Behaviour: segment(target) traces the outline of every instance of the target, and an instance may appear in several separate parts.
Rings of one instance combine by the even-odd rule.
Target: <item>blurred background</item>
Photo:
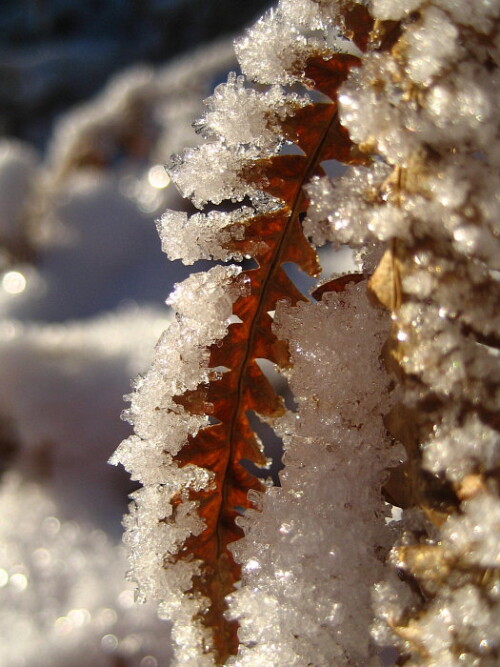
[[[236,67],[231,40],[265,11],[268,1],[202,0],[1,0],[0,15],[0,485],[0,667],[165,667],[170,664],[169,627],[157,619],[154,605],[134,605],[133,586],[125,583],[126,563],[120,546],[121,521],[132,486],[125,471],[107,465],[107,459],[131,428],[119,418],[132,378],[149,368],[156,340],[170,318],[164,301],[175,283],[199,268],[169,262],[161,252],[154,222],[167,207],[184,207],[163,169],[171,154],[199,141],[190,124],[202,112],[202,100]]]

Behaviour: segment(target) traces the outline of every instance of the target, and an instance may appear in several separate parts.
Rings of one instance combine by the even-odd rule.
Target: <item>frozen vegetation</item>
[[[303,228],[314,244],[349,245],[356,254],[359,276],[350,286],[301,303],[288,303],[286,286],[274,312],[273,334],[289,343],[292,365],[285,373],[294,398],[283,415],[271,422],[285,445],[281,486],[250,492],[255,507],[236,520],[245,535],[228,546],[241,568],[241,579],[227,599],[226,619],[239,621],[237,654],[221,648],[222,620],[214,618],[213,566],[225,577],[225,553],[205,563],[201,544],[211,544],[212,524],[203,524],[221,476],[207,449],[205,468],[192,443],[205,443],[224,419],[216,383],[230,383],[239,343],[236,332],[244,327],[256,282],[251,271],[236,275],[231,267],[195,274],[177,288],[171,300],[178,316],[163,338],[150,371],[136,385],[129,414],[137,435],[121,444],[112,462],[121,461],[144,486],[136,495],[126,522],[133,574],[144,596],[160,600],[160,616],[171,618],[178,665],[213,665],[225,660],[232,665],[377,665],[383,646],[399,651],[400,664],[494,666],[500,659],[498,638],[500,538],[498,405],[500,370],[498,363],[499,178],[500,138],[497,110],[500,91],[499,1],[395,0],[352,1],[283,0],[238,41],[236,50],[244,78],[233,75],[210,98],[199,125],[207,141],[173,159],[169,172],[182,193],[200,209],[207,203],[229,205],[190,215],[169,210],[158,224],[165,251],[190,263],[199,258],[240,259],[239,248],[259,260],[265,251],[249,227],[277,217],[295,163],[289,158],[290,172],[279,172],[293,115],[306,126],[311,83],[305,72],[314,53],[353,65],[337,95],[340,118],[358,152],[340,178],[317,174],[304,184],[310,200]],[[269,336],[255,326],[241,367],[245,373],[257,335]],[[229,401],[244,401],[244,378]],[[220,517],[232,483],[223,486]],[[174,353],[170,340],[180,336],[182,344]],[[308,137],[306,129],[296,141],[303,147]],[[250,292],[239,294],[246,275]],[[255,177],[254,165],[259,164],[265,176]]]
[[[0,667],[146,667],[231,665],[241,667],[420,665],[431,667],[492,667],[500,662],[499,346],[500,194],[500,75],[500,0],[282,0],[236,42],[239,75],[230,43],[217,44],[164,68],[135,67],[112,80],[101,94],[59,120],[43,157],[24,144],[4,140],[0,145],[0,368],[0,444],[3,474],[0,486]],[[283,442],[283,466],[278,485],[249,476],[239,459],[263,463],[258,434],[265,440],[270,425]],[[132,501],[124,520],[130,583],[117,523],[128,491]],[[304,274],[320,274],[309,243],[320,250],[324,270],[310,295]],[[136,376],[125,414],[135,433],[118,419],[130,378]],[[332,165],[328,141],[346,148],[333,155],[345,164]],[[107,458],[127,469],[136,486],[132,488],[120,467],[105,466]],[[172,266],[159,253],[160,245],[169,258],[195,268]],[[252,410],[263,423],[253,436]],[[160,304],[169,290],[172,315]],[[176,195],[171,180],[199,211]],[[353,275],[343,280],[347,255]],[[340,83],[323,94],[333,75]]]

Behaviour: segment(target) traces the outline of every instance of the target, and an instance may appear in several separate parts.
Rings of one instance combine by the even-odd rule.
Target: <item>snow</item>
[[[0,215],[0,235],[3,243],[16,240],[16,237],[22,236],[23,230],[23,216],[27,214],[24,208],[31,195],[33,184],[34,176],[39,160],[35,150],[20,142],[4,140],[0,141],[0,199],[2,203],[2,209]]]
[[[118,662],[135,667],[168,665],[171,657],[168,639],[168,626],[157,619],[155,606],[135,606],[133,587],[125,582],[126,564],[123,549],[112,542],[102,530],[68,517],[66,502],[59,505],[44,485],[11,472],[3,478],[0,493],[2,512],[0,524],[0,663],[3,667],[67,667],[70,663],[83,667],[111,667]]]
[[[126,435],[128,430],[118,419],[123,406],[122,396],[130,386],[130,377],[149,366],[153,347],[168,319],[165,312],[159,309],[131,307],[93,319],[54,325],[28,324],[4,319],[0,328],[0,360],[4,380],[0,389],[0,413],[14,431],[17,443],[17,468],[35,479],[48,474],[47,487],[60,506],[70,508],[75,518],[97,521],[113,529],[116,534],[127,491],[126,479],[104,464],[115,446],[117,439]]]
[[[282,304],[276,312],[275,331],[290,341],[293,366],[287,375],[298,409],[280,420],[277,428],[285,443],[284,469],[280,474],[281,488],[272,487],[256,500],[259,511],[250,511],[240,521],[247,535],[231,548],[243,568],[242,586],[230,597],[230,613],[240,621],[240,651],[233,665],[339,665],[364,664],[377,653],[370,641],[371,611],[371,586],[382,577],[384,556],[392,541],[392,526],[386,522],[390,507],[380,498],[380,488],[388,468],[397,461],[402,452],[391,446],[380,416],[390,403],[389,378],[379,362],[379,351],[387,330],[385,315],[368,304],[365,283],[348,287],[342,294],[327,294],[319,304],[306,303],[293,308]]]

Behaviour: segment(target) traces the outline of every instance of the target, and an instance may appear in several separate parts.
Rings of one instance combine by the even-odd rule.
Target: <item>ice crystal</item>
[[[417,580],[429,601],[415,613],[416,600],[406,599],[392,577],[376,586],[375,602],[380,619],[385,619],[415,664],[494,664],[497,654],[498,598],[494,576],[484,574],[488,568],[498,569],[498,489],[492,477],[498,464],[499,438],[493,416],[498,410],[500,371],[498,352],[498,281],[495,275],[499,260],[497,217],[498,197],[499,124],[494,114],[500,90],[498,78],[498,46],[489,36],[498,22],[499,3],[432,2],[378,0],[373,3],[373,14],[383,20],[403,20],[401,37],[391,51],[367,54],[360,69],[352,72],[340,95],[341,115],[353,138],[394,168],[385,179],[374,183],[374,191],[367,197],[368,187],[356,188],[356,169],[346,173],[341,180],[351,189],[343,205],[342,186],[314,183],[311,187],[312,209],[309,216],[316,225],[324,216],[331,223],[330,234],[352,241],[366,239],[368,230],[378,241],[393,241],[372,282],[380,299],[393,310],[395,358],[404,374],[403,404],[414,414],[415,424],[405,431],[405,424],[396,428],[412,457],[416,439],[424,468],[435,475],[429,485],[445,482],[450,506],[415,489],[413,503],[422,504],[430,521],[414,522],[414,509],[402,514],[407,531],[392,553],[393,563]],[[384,291],[379,281],[391,275],[397,291]],[[379,623],[373,632],[380,641],[388,641],[389,634]],[[336,197],[340,203],[339,214],[327,210]],[[374,166],[367,167],[364,182],[369,182]]]
[[[264,92],[258,91],[245,84],[245,78],[231,73],[226,84],[218,85],[212,97],[205,101],[209,109],[196,124],[202,131],[204,135],[223,139],[228,145],[251,144],[274,152],[282,139],[279,122],[306,103],[308,99],[294,94],[286,94],[281,86],[273,86]]]
[[[263,17],[249,30],[247,35],[238,41],[235,46],[236,52],[243,72],[249,79],[268,84],[292,84],[301,78],[304,63],[308,53],[307,46],[309,41],[294,24],[285,20],[279,9],[271,10]],[[289,67],[292,62],[294,67]]]
[[[247,536],[233,546],[233,551],[243,565],[243,585],[231,598],[231,614],[239,618],[241,647],[235,665],[363,664],[373,652],[369,636],[372,617],[370,607],[371,586],[383,575],[383,556],[391,542],[392,529],[386,522],[388,508],[379,495],[387,467],[398,460],[398,451],[392,449],[382,422],[382,413],[389,403],[389,379],[378,360],[380,348],[387,326],[381,311],[374,310],[367,301],[364,283],[348,287],[344,293],[325,295],[321,303],[278,308],[276,329],[291,342],[293,367],[288,376],[299,409],[281,420],[279,428],[284,438],[286,468],[281,474],[281,488],[270,488],[258,501],[260,511],[249,512],[242,522]],[[359,579],[359,572],[363,572],[363,583]]]
[[[200,213],[189,216],[183,212],[167,211],[158,222],[158,229],[162,242],[162,248],[171,260],[181,259],[186,264],[191,264],[200,259],[211,259],[226,260],[230,259],[241,260],[242,255],[224,247],[224,243],[228,243],[233,240],[242,240],[244,232],[244,220],[250,216],[251,208],[243,207],[232,213],[221,211],[211,211],[207,214]]]
[[[184,197],[191,199],[198,209],[208,202],[219,204],[224,200],[240,201],[246,196],[254,193],[257,189],[249,187],[246,181],[240,175],[245,162],[250,163],[260,155],[259,150],[252,146],[239,145],[235,147],[229,147],[224,142],[220,141],[201,145],[185,152],[181,159],[174,159],[169,169],[170,176]]]
[[[190,600],[183,594],[191,588],[191,579],[198,571],[198,563],[179,561],[166,570],[165,559],[174,554],[190,535],[200,534],[205,528],[197,513],[196,503],[187,499],[188,490],[208,487],[212,478],[207,471],[192,465],[180,467],[171,459],[186,442],[189,434],[194,434],[208,422],[208,417],[191,415],[173,401],[173,397],[196,387],[208,377],[208,346],[225,335],[232,312],[232,304],[245,287],[234,280],[240,272],[240,268],[216,266],[207,273],[194,274],[176,288],[169,301],[177,313],[176,319],[160,338],[155,361],[146,376],[137,380],[127,417],[134,425],[136,435],[123,442],[110,460],[113,464],[122,463],[131,473],[133,478],[142,482],[143,487],[134,493],[129,515],[125,519],[126,534],[125,541],[130,550],[133,577],[139,584],[142,598],[161,600],[160,614],[174,618],[173,639],[183,647],[183,656],[193,655],[193,665],[206,663],[196,662],[209,640],[207,630],[196,624],[187,623],[206,606],[205,600],[194,597]],[[171,501],[178,495],[184,499],[176,509]],[[202,309],[196,299],[201,299]],[[212,664],[208,657],[206,664]]]
[[[378,230],[377,223],[386,225],[388,230],[387,237],[394,233],[394,216],[386,222],[386,217],[391,217],[385,206],[380,209],[376,205],[377,189],[390,172],[387,165],[380,163],[373,168],[357,167],[351,169],[342,177],[335,179],[315,177],[307,188],[311,201],[304,227],[305,232],[318,246],[328,241],[338,243],[346,243],[357,246],[376,239],[378,235],[370,233]]]

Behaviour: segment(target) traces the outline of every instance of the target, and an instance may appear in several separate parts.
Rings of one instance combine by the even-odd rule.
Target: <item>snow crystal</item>
[[[449,591],[445,602],[431,604],[428,613],[419,625],[419,639],[424,649],[428,651],[440,665],[453,665],[448,659],[455,641],[459,640],[463,648],[477,655],[485,652],[481,645],[485,647],[492,644],[487,640],[497,628],[500,617],[496,610],[490,610],[489,606],[474,586],[465,586],[455,591]],[[475,661],[468,664],[481,664]],[[461,655],[462,662],[467,664]]]
[[[473,2],[458,2],[454,0],[433,0],[433,5],[440,8],[458,24],[471,26],[480,32],[489,33],[494,19],[498,15],[499,7],[497,0],[477,0]],[[372,12],[375,17],[382,20],[399,20],[403,19],[413,12],[417,11],[421,8],[428,9],[422,0],[372,0]],[[436,47],[437,43],[433,43],[432,48]]]
[[[176,156],[169,167],[168,172],[183,197],[191,199],[196,207],[200,208],[208,202],[219,204],[224,200],[240,201],[246,196],[254,193],[257,189],[249,185],[241,175],[246,161],[250,163],[260,156],[260,151],[256,147],[239,145],[235,147],[228,146],[221,141],[201,145],[195,148],[187,150],[182,157]]]
[[[349,168],[340,179],[316,178],[307,186],[311,204],[303,229],[314,242],[373,246],[366,265],[392,240],[403,303],[392,319],[404,381],[402,400],[407,407],[423,412],[434,431],[420,432],[424,468],[451,481],[462,507],[436,528],[417,510],[403,512],[404,535],[392,554],[393,563],[415,577],[429,595],[425,607],[383,564],[397,531],[380,491],[388,469],[404,457],[386,433],[382,417],[393,404],[389,379],[380,363],[382,345],[388,333],[387,316],[368,305],[365,283],[323,296],[322,302],[276,307],[276,334],[289,340],[292,362],[288,377],[298,409],[277,422],[286,450],[280,488],[268,488],[258,501],[259,509],[239,518],[246,537],[231,547],[243,570],[241,587],[230,596],[230,616],[240,621],[240,651],[230,665],[366,664],[376,653],[370,636],[372,592],[380,618],[373,636],[387,642],[392,624],[403,623],[396,641],[407,653],[423,646],[433,664],[454,665],[458,646],[465,665],[471,654],[490,656],[495,649],[494,585],[476,571],[498,566],[498,502],[492,482],[483,480],[466,494],[462,476],[481,476],[488,466],[498,466],[498,439],[487,417],[498,412],[499,356],[487,341],[498,332],[499,316],[491,281],[499,262],[498,121],[495,114],[500,98],[500,77],[491,63],[500,63],[500,42],[492,35],[477,35],[473,30],[490,30],[498,16],[498,2],[376,0],[370,5],[382,20],[404,20],[395,48],[369,51],[339,90],[339,118],[362,153],[375,156],[370,165]],[[208,379],[208,346],[225,335],[234,302],[245,288],[235,269],[220,267],[193,277],[177,288],[170,300],[178,316],[160,340],[152,370],[137,382],[128,413],[137,434],[123,443],[113,461],[121,460],[146,487],[137,492],[126,524],[133,571],[143,595],[161,600],[161,614],[175,618],[174,638],[183,648],[184,664],[209,665],[211,658],[203,649],[208,636],[196,620],[207,601],[185,594],[200,566],[195,562],[165,563],[189,535],[198,535],[204,529],[186,489],[203,489],[212,482],[207,472],[189,465],[179,469],[172,459],[189,437],[210,421],[207,417],[188,414],[172,399]],[[175,160],[170,171],[174,181],[197,205],[256,197],[257,186],[244,183],[244,166],[277,149],[279,123],[296,102],[276,86],[264,92],[246,87],[243,79],[231,74],[227,84],[216,89],[200,126],[210,142]],[[243,74],[259,83],[285,85],[303,83],[303,66],[310,49],[325,47],[336,2],[282,1],[236,44]],[[227,246],[242,233],[238,212],[200,214],[168,213],[159,225],[165,251],[190,262],[209,255],[228,260]],[[414,573],[404,553],[418,553],[421,571]],[[178,495],[184,501],[174,509],[171,500]]]
[[[281,86],[272,86],[264,92],[246,87],[244,77],[230,72],[227,83],[217,86],[212,96],[205,101],[209,109],[196,124],[202,131],[204,135],[222,139],[229,145],[245,144],[256,145],[270,152],[275,152],[281,140],[282,134],[279,123],[307,102],[307,98],[302,98],[295,94],[286,94]]]
[[[228,260],[233,259],[239,261],[243,260],[243,254],[223,246],[244,238],[245,227],[244,221],[253,215],[252,209],[243,207],[232,213],[214,210],[206,214],[201,213],[190,216],[183,212],[167,211],[157,223],[158,229],[162,242],[162,249],[171,260],[181,259],[184,264],[191,264],[200,259]]]
[[[387,326],[383,314],[368,305],[364,284],[348,287],[342,294],[326,294],[320,303],[278,307],[276,317],[277,335],[290,339],[293,366],[289,378],[299,410],[281,419],[278,427],[286,448],[280,488],[270,488],[260,499],[261,511],[249,511],[241,521],[247,537],[231,546],[236,558],[243,566],[242,587],[230,596],[230,614],[239,619],[241,644],[238,658],[228,664],[242,665],[364,664],[373,652],[369,637],[372,614],[370,608],[370,586],[383,575],[383,555],[391,541],[392,529],[385,521],[388,510],[379,493],[386,467],[396,461],[400,452],[392,451],[380,416],[389,406],[388,378],[377,359]]]
[[[308,55],[308,40],[295,25],[285,19],[279,9],[270,11],[264,16],[248,31],[246,36],[236,42],[235,49],[242,71],[249,79],[266,84],[293,84],[303,77],[303,65]]]

